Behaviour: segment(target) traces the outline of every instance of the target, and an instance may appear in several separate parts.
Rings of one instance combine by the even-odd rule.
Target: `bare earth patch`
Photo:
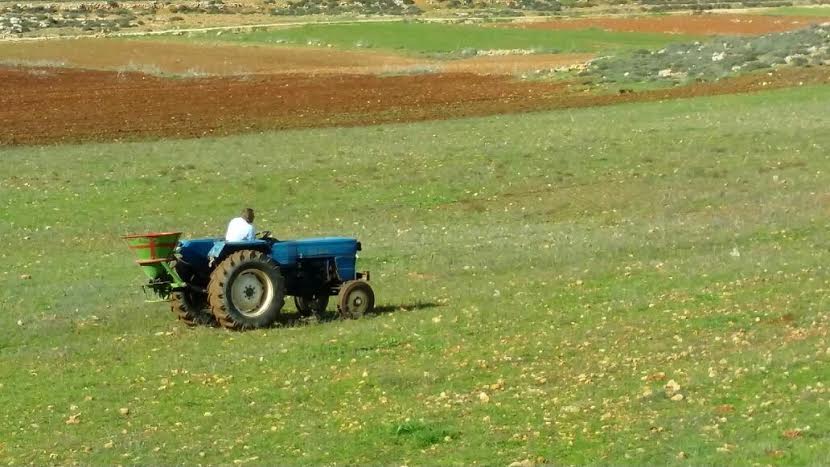
[[[699,35],[755,35],[799,29],[825,21],[827,18],[748,15],[718,14],[716,15],[682,15],[624,18],[600,18],[564,19],[552,21],[511,23],[503,26],[528,29],[575,30],[594,28],[619,32],[642,32]]]
[[[219,44],[197,44],[173,41],[102,39],[95,38],[17,43],[0,43],[0,64],[51,65],[97,70],[134,71],[155,74],[199,75],[296,74],[383,74],[437,72],[466,72],[484,74],[512,74],[535,69],[583,63],[593,57],[587,54],[548,54],[513,56],[474,57],[460,60],[444,61],[408,57],[373,51],[346,51],[322,48],[257,45]]]
[[[455,73],[391,76],[353,75],[265,75],[192,79],[167,79],[136,73],[38,68],[0,68],[0,145],[43,144],[92,140],[105,141],[159,137],[194,137],[278,129],[333,126],[355,126],[394,122],[406,122],[533,111],[746,92],[805,84],[830,83],[830,66],[804,69],[781,69],[774,72],[662,90],[606,95],[584,93],[563,82],[517,81],[508,76]]]
[[[174,74],[199,73],[217,75],[314,72],[347,73],[376,73],[418,65],[422,61],[394,55],[371,52],[357,52],[307,48],[226,44],[196,44],[172,41],[105,39],[88,39],[56,40],[21,43],[0,43],[0,61],[12,62],[19,61],[63,63],[67,67],[103,70],[155,71]]]

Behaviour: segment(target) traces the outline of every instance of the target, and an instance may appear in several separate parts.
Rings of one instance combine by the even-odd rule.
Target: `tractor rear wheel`
[[[230,329],[248,329],[268,327],[287,316],[280,314],[284,304],[285,284],[278,265],[267,255],[261,252],[252,250],[243,250],[232,254],[220,263],[211,274],[211,278],[208,288],[208,302],[213,313],[220,325]]]
[[[294,301],[296,308],[301,316],[305,317],[309,317],[313,315],[319,318],[323,317],[329,302],[329,296],[326,294],[316,294],[309,296],[295,296]]]
[[[193,290],[184,289],[175,291],[171,295],[171,311],[177,315],[178,319],[189,326],[206,325],[211,326],[216,324],[216,320],[209,309],[207,295]]]
[[[174,291],[170,294],[171,304],[171,311],[177,316],[179,320],[190,326],[205,325],[212,326],[216,324],[215,319],[208,305],[208,299],[206,293],[188,288]],[[187,284],[196,284],[196,277],[191,267],[186,263],[182,261],[172,261],[171,266]]]
[[[357,280],[353,281],[348,281],[343,284],[338,295],[338,310],[342,318],[351,319],[358,318],[374,309],[374,293],[369,283],[362,280]]]

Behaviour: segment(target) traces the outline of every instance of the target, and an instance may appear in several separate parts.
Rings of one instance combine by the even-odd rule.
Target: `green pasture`
[[[263,464],[506,465],[517,460],[555,464],[828,464],[830,383],[828,210],[830,178],[830,86],[743,95],[426,123],[252,134],[233,137],[0,149],[0,234],[4,244],[0,252],[0,462],[4,464]],[[163,304],[144,304],[138,287],[142,276],[120,236],[130,232],[178,229],[190,237],[220,235],[229,219],[244,205],[257,209],[257,226],[283,238],[350,234],[362,240],[361,269],[371,269],[381,313],[367,318],[240,333],[180,326]]]
[[[531,49],[540,52],[596,52],[613,49],[626,48],[638,49],[647,48],[658,48],[670,43],[695,40],[693,36],[644,33],[609,32],[597,29],[573,31],[554,31],[526,30],[502,27],[409,22],[383,22],[385,23],[312,24],[295,27],[270,29],[219,35],[215,32],[194,34],[190,37],[197,40],[216,40],[262,44],[308,45],[322,47],[331,46],[343,49],[376,49],[426,55],[461,55],[479,50],[508,49]]]

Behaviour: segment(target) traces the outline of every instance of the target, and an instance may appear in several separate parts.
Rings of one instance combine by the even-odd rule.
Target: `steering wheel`
[[[259,238],[263,240],[272,238],[271,235],[271,231],[267,230],[266,230],[258,233]]]

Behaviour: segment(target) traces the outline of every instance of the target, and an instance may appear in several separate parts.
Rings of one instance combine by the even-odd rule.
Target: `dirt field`
[[[0,69],[0,145],[42,144],[96,140],[106,141],[152,137],[193,137],[275,129],[332,126],[349,126],[485,115],[571,107],[594,106],[633,101],[649,101],[673,98],[734,93],[812,83],[830,83],[830,67],[819,68],[747,76],[731,80],[666,90],[608,95],[593,95],[573,90],[566,83],[520,82],[504,76],[485,76],[466,73],[431,74],[382,77],[359,75],[318,76],[302,75],[263,75],[238,78],[164,79],[141,74],[63,69]]]
[[[590,28],[598,28],[610,31],[625,32],[643,32],[700,35],[759,35],[767,33],[780,32],[798,29],[828,20],[826,18],[808,17],[798,17],[719,14],[715,15],[683,15],[625,18],[601,18],[567,19],[553,21],[512,23],[501,26],[534,29],[574,30]]]
[[[150,73],[228,75],[259,74],[363,74],[408,73],[414,71],[466,72],[484,74],[510,74],[536,69],[583,63],[591,58],[591,54],[546,54],[518,56],[475,57],[461,60],[441,61],[412,58],[370,51],[345,51],[319,48],[221,44],[208,45],[163,41],[109,39],[74,39],[19,43],[0,43],[0,64],[39,64],[98,70],[137,71]]]
[[[375,73],[420,65],[422,61],[394,55],[370,52],[356,52],[290,47],[224,44],[212,44],[208,45],[179,42],[141,40],[91,39],[57,40],[21,43],[0,43],[0,60],[9,61],[50,62],[70,67],[103,70],[155,71],[178,74],[194,72],[221,75],[273,73],[323,72],[342,73]]]

